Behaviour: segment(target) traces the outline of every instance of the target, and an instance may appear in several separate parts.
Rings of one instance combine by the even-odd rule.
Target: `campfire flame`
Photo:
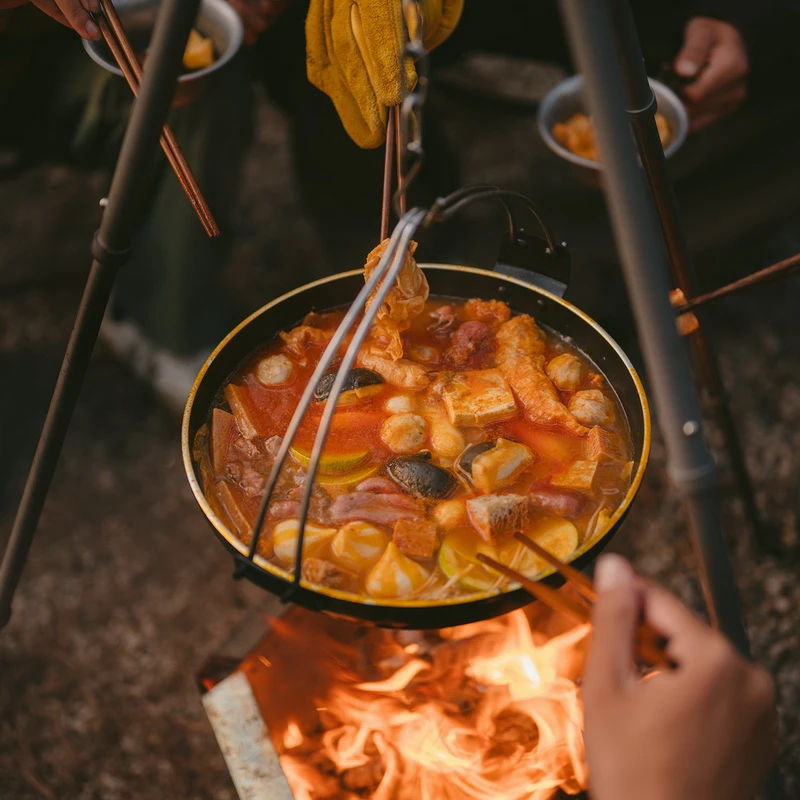
[[[525,612],[518,611],[495,620],[439,631],[435,633],[369,631],[354,643],[343,646],[341,634],[300,632],[292,626],[277,627],[286,636],[313,643],[330,681],[313,700],[316,720],[285,715],[270,725],[287,779],[297,800],[401,800],[410,796],[424,800],[547,800],[559,791],[572,796],[586,789],[582,705],[575,679],[581,672],[589,626],[577,626],[538,643]]]

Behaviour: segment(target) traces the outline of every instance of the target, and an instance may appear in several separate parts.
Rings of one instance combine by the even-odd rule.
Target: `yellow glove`
[[[417,75],[412,60],[403,57],[407,23],[413,31],[419,23],[418,17],[404,22],[401,0],[311,0],[306,21],[307,71],[309,81],[331,98],[347,132],[361,148],[377,148],[386,138],[387,106],[398,105],[414,87]],[[425,15],[425,48],[430,49],[445,40],[460,18],[464,0],[421,0],[421,13]]]

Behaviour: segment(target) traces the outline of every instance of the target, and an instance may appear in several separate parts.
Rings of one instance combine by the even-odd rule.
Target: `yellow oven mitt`
[[[376,148],[386,139],[387,106],[398,105],[414,87],[417,75],[412,60],[402,57],[407,34],[400,0],[311,0],[306,20],[307,72],[309,81],[331,98],[348,134],[361,148]],[[464,0],[421,0],[421,13],[425,15],[425,49],[430,49],[445,40],[460,18]],[[420,21],[416,17],[407,22],[412,32]]]

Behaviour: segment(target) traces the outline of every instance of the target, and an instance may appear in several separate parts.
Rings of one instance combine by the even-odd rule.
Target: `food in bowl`
[[[569,117],[565,122],[556,123],[552,129],[553,138],[562,146],[577,156],[594,161],[600,161],[593,124],[590,117],[581,111]],[[660,112],[656,112],[654,117],[663,149],[671,142],[672,135],[669,123],[665,116]]]
[[[206,68],[212,65],[215,60],[214,47],[213,39],[202,35],[199,31],[193,28],[190,32],[187,42],[183,57],[183,65],[186,70],[192,71]]]
[[[216,58],[213,38],[204,36],[197,29],[192,28],[189,35],[183,56],[182,63],[184,74],[207,68],[215,62]],[[139,62],[143,65],[146,61],[150,35],[153,31],[148,30],[144,31],[135,31],[130,34],[130,38],[136,49]]]
[[[257,553],[285,571],[293,571],[299,530],[299,507],[314,437],[325,404],[338,403],[314,485],[304,541],[302,576],[307,582],[369,599],[457,597],[509,588],[509,582],[476,561],[481,551],[534,578],[547,567],[511,536],[520,529],[564,560],[608,530],[610,517],[623,500],[631,480],[631,437],[615,394],[592,362],[563,338],[496,299],[429,297],[426,278],[409,253],[338,398],[330,397],[335,370],[325,375],[315,387],[314,400],[295,439],[271,501]],[[194,450],[206,495],[218,516],[248,545],[268,475],[292,415],[320,357],[347,309],[309,313],[298,326],[280,333],[243,362],[220,391],[207,422],[197,433]],[[370,254],[364,271],[370,276],[385,249],[385,242]]]

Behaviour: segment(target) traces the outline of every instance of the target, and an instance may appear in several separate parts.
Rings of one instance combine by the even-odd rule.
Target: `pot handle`
[[[563,297],[568,287],[570,278],[570,256],[566,243],[555,243],[552,249],[545,239],[528,233],[523,228],[517,228],[504,234],[494,271],[534,285],[559,297]]]

